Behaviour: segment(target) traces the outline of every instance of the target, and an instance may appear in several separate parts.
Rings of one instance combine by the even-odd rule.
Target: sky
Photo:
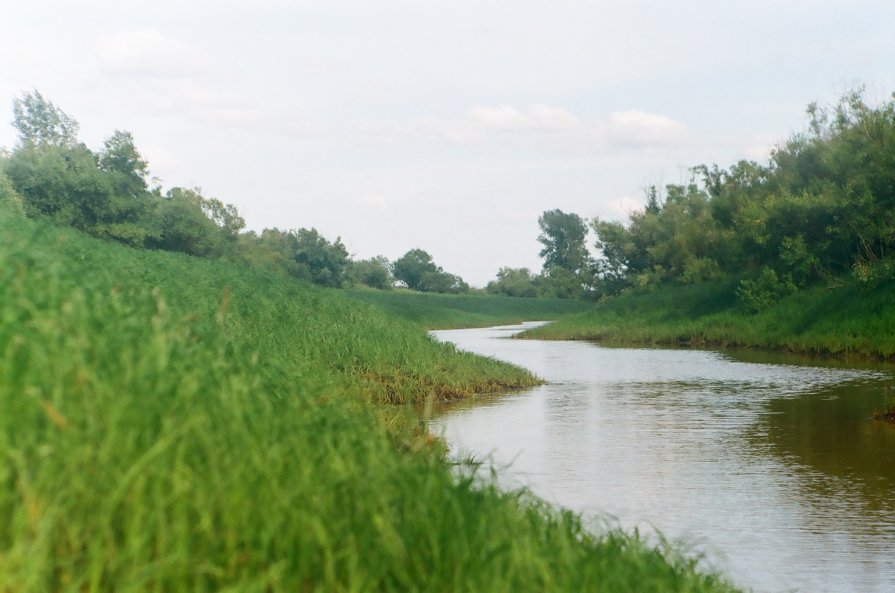
[[[11,101],[34,88],[80,122],[80,139],[96,151],[115,129],[129,130],[162,188],[200,186],[205,195],[236,205],[250,229],[314,227],[331,240],[339,236],[356,259],[384,255],[393,261],[413,247],[428,250],[438,265],[482,287],[504,266],[540,270],[538,216],[555,208],[590,218],[621,220],[643,205],[646,185],[688,182],[692,166],[704,163],[727,167],[741,159],[766,161],[773,147],[806,128],[805,107],[812,102],[830,106],[848,90],[864,85],[868,101],[884,101],[895,89],[895,3],[890,0],[615,1],[365,0],[290,1],[280,0],[98,0],[60,1],[0,0],[0,105],[7,104],[6,118],[0,117],[0,146],[15,146]]]

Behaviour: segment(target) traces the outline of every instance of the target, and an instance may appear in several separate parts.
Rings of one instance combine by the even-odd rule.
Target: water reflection
[[[683,540],[740,583],[760,591],[895,591],[895,428],[868,420],[884,399],[891,369],[808,365],[806,360],[761,358],[704,351],[606,348],[584,343],[509,340],[512,328],[439,332],[435,334],[466,349],[514,362],[543,376],[551,383],[522,394],[488,398],[447,407],[434,423],[457,450],[492,456],[508,485],[525,484],[548,500],[587,513],[609,513],[625,527],[653,525],[670,537]]]

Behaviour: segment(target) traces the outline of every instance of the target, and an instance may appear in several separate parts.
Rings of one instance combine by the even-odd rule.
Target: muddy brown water
[[[724,572],[738,585],[761,593],[781,591],[895,593],[895,426],[870,418],[892,398],[893,368],[880,365],[854,367],[775,355],[673,349],[608,348],[590,343],[516,340],[510,338],[521,326],[432,332],[439,339],[528,368],[550,383],[516,394],[485,397],[440,408],[432,421],[433,430],[444,435],[457,455],[489,460],[505,487],[525,486],[548,501],[583,513],[596,530],[607,524],[654,534],[656,530],[688,553],[702,556],[702,568]]]

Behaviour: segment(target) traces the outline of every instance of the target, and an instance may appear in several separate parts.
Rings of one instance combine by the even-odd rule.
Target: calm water
[[[548,342],[507,339],[520,327],[433,332],[438,337],[469,351],[489,355],[526,367],[549,381],[548,385],[518,394],[481,399],[445,407],[432,423],[458,453],[492,458],[505,485],[525,485],[546,500],[584,513],[597,523],[609,517],[625,528],[657,529],[692,553],[706,554],[705,566],[725,572],[738,585],[760,591],[895,593],[895,427],[869,419],[874,410],[883,406],[893,375],[892,370],[824,367],[767,355],[740,356],[709,351],[609,348],[578,342]]]

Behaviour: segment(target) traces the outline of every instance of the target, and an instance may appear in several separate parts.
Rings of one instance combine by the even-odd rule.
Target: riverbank
[[[539,320],[550,320],[589,309],[589,304],[578,300],[553,298],[526,298],[481,294],[441,294],[416,292],[403,289],[381,290],[356,288],[343,291],[349,298],[374,306],[397,318],[405,319],[429,330],[480,327],[516,324],[526,321]]]
[[[525,332],[521,337],[562,340],[590,340],[619,345],[670,345],[756,348],[849,358],[894,359],[895,355],[895,282],[871,288],[853,282],[834,287],[818,286],[798,292],[755,314],[744,311],[736,302],[734,282],[716,282],[629,292],[594,305],[588,311],[564,317],[555,323]]]
[[[491,398],[480,404],[461,402],[445,405],[432,423],[459,454],[485,454],[506,483],[525,483],[537,494],[574,510],[606,512],[628,528],[656,526],[670,541],[687,540],[706,554],[704,564],[721,568],[743,586],[757,591],[874,592],[893,591],[895,550],[895,469],[890,462],[895,452],[895,429],[869,418],[891,398],[892,368],[877,363],[821,361],[806,364],[801,356],[765,352],[717,352],[698,349],[605,347],[591,342],[511,340],[507,329],[440,331],[439,336],[469,350],[530,367],[549,382],[519,397]]]
[[[474,477],[474,469],[448,464],[442,447],[406,408],[381,405],[461,396],[539,381],[527,371],[436,343],[420,328],[329,291],[235,265],[173,254],[129,249],[0,211],[0,469],[0,591],[34,592],[255,591],[733,591],[722,579],[697,573],[692,562],[623,533],[591,534],[575,514],[554,509],[523,492],[505,492]]]

